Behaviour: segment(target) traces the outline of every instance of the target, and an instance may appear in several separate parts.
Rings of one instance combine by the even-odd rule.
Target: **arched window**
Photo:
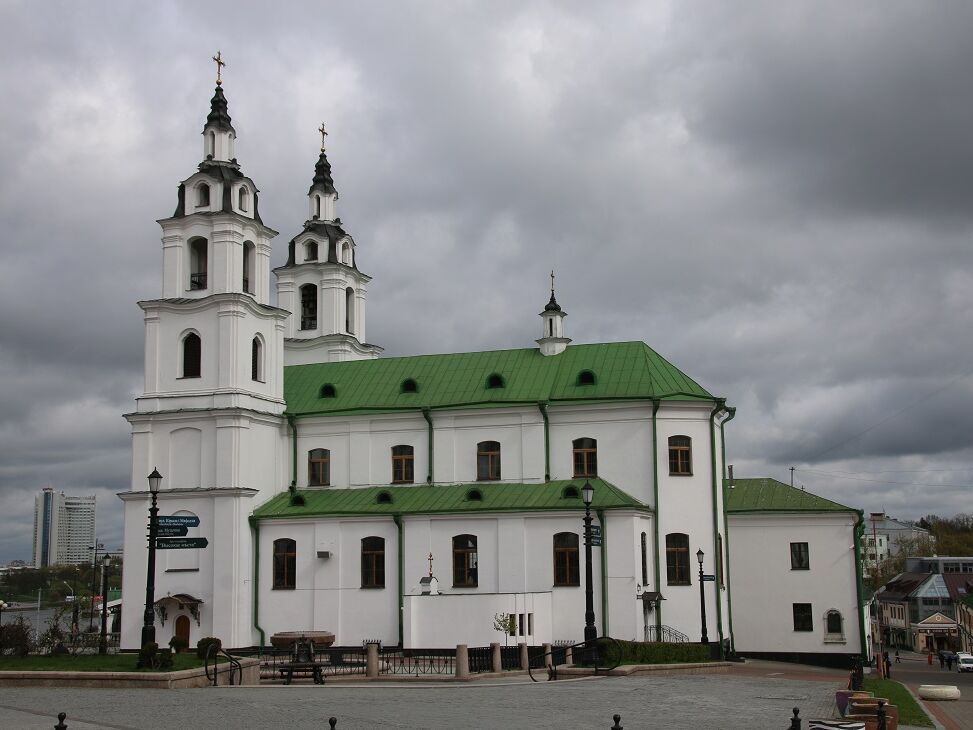
[[[208,207],[210,204],[210,186],[205,183],[200,183],[197,187],[196,191],[197,193],[197,197],[196,204],[198,208]]]
[[[478,566],[477,539],[475,535],[464,534],[452,537],[453,569],[453,587],[476,587],[478,583]]]
[[[320,195],[314,195],[314,218],[319,219],[321,215],[321,199]]]
[[[687,436],[670,436],[668,442],[670,470],[670,475],[687,476],[692,475],[691,439]]]
[[[263,360],[263,347],[260,338],[255,336],[252,341],[252,380],[262,382],[264,381],[263,373],[264,369]]]
[[[505,384],[503,377],[499,373],[494,373],[488,377],[486,385],[487,389],[504,388]]]
[[[351,249],[351,244],[347,241],[342,244],[342,254],[341,259],[342,263],[350,266],[352,264]]]
[[[361,539],[361,588],[385,588],[385,539],[377,536],[372,536]]]
[[[597,440],[590,438],[585,437],[573,440],[573,455],[574,477],[597,477]]]
[[[482,481],[488,481],[499,480],[501,477],[501,448],[499,442],[493,441],[485,441],[477,444],[477,480]]]
[[[414,379],[410,378],[403,381],[401,385],[401,393],[414,393],[418,392],[418,387],[417,383]]]
[[[843,621],[841,613],[835,609],[830,609],[826,615],[826,633],[828,634],[828,638],[837,638],[843,636]]]
[[[354,289],[349,287],[350,288],[346,288],[345,304],[346,324],[346,332],[353,335],[355,332],[355,293]]]
[[[253,294],[254,290],[250,284],[254,283],[253,277],[255,258],[255,247],[253,243],[245,240],[243,248],[243,265],[242,288],[244,292]]]
[[[410,445],[397,445],[392,447],[392,483],[414,483],[414,448]]]
[[[671,533],[666,535],[666,549],[667,581],[668,585],[690,585],[690,573],[689,542],[688,535],[681,533]]]
[[[579,535],[572,532],[562,532],[553,535],[554,586],[580,586],[579,557]]]
[[[322,385],[320,392],[320,398],[336,398],[336,389],[334,385],[329,383]]]
[[[238,193],[238,207],[240,211],[244,212],[248,212],[249,198],[249,191],[245,186],[241,186]]]
[[[211,131],[206,134],[206,154],[209,158],[215,155],[215,132]]]
[[[201,377],[201,338],[196,334],[191,332],[184,337],[182,343],[182,378],[196,378]]]
[[[330,452],[328,449],[319,448],[308,451],[308,486],[330,486]]]
[[[272,589],[288,589],[292,590],[296,588],[296,541],[288,538],[283,538],[273,541],[273,576]]]
[[[189,241],[189,251],[190,267],[189,290],[203,290],[207,288],[208,252],[208,247],[206,239],[200,238],[194,238]]]
[[[313,330],[317,328],[317,287],[313,284],[306,284],[300,287],[301,311],[301,330]]]
[[[305,243],[305,261],[314,261],[318,260],[318,243],[312,240]]]
[[[582,370],[578,376],[577,383],[579,386],[594,385],[596,381],[594,373],[590,370]]]

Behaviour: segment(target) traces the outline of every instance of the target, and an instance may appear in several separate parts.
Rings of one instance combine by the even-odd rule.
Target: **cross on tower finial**
[[[554,292],[555,286],[554,287],[555,277],[555,273],[553,269],[552,270],[550,275],[551,281],[551,291],[552,297],[554,296]]]
[[[221,84],[221,75],[222,67],[227,65],[225,61],[222,60],[221,52],[218,50],[217,54],[211,58],[217,65],[217,78],[216,83],[219,87]]]
[[[433,561],[434,559],[432,553],[430,552],[427,559],[429,564],[429,577],[433,577]]]
[[[318,130],[321,135],[321,152],[325,152],[325,137],[329,134],[326,130],[323,121]]]

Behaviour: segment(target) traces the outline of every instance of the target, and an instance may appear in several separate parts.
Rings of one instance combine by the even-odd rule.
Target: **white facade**
[[[854,539],[856,516],[853,512],[731,514],[729,518],[733,631],[736,651],[741,654],[856,654],[861,652],[860,609],[857,596],[857,575]],[[807,567],[792,559],[792,543],[806,544]],[[841,631],[829,631],[828,616],[832,611],[840,615]],[[810,605],[810,624],[800,625],[802,608],[795,610],[795,604]]]
[[[76,565],[90,562],[92,558],[91,546],[94,545],[96,520],[96,496],[69,496],[46,487],[35,499],[33,561],[34,567],[46,567],[52,565],[72,564]]]

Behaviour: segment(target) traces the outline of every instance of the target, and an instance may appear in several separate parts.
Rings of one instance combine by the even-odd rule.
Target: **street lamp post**
[[[107,623],[108,611],[107,607],[108,599],[108,581],[111,556],[106,552],[103,557],[102,574],[102,603],[101,630],[99,644],[99,654],[103,655],[107,654]]]
[[[78,632],[79,606],[75,588],[72,584],[68,584],[66,580],[61,582],[71,590],[72,616],[72,621],[70,633],[72,637],[76,636]],[[76,581],[73,579],[72,583]]]
[[[707,644],[708,640],[705,604],[703,563],[704,555],[703,551],[699,549],[696,554],[699,566],[700,605],[701,617],[701,643]]]
[[[584,639],[587,650],[594,651],[597,634],[595,623],[593,588],[592,551],[592,518],[590,509],[593,498],[594,489],[588,480],[582,488],[582,496],[585,507],[584,526],[585,548],[585,574],[586,578],[585,589],[585,618]]]
[[[89,624],[88,633],[94,633],[94,597],[97,591],[97,572],[96,568],[97,564],[99,550],[104,548],[104,544],[97,541],[87,549],[94,551],[91,564],[92,573],[91,588],[91,592],[89,604]]]
[[[147,478],[151,495],[151,505],[149,511],[148,538],[148,556],[146,586],[146,598],[141,639],[141,646],[155,642],[154,613],[155,563],[158,507],[156,502],[162,479],[156,467]]]

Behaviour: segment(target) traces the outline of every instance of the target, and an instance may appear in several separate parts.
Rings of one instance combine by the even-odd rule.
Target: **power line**
[[[841,474],[837,473],[810,469],[798,469],[798,473],[834,476],[839,476],[845,479],[856,481],[893,485],[915,486],[922,487],[939,487],[952,488],[973,489],[973,485],[969,484],[935,484],[912,482],[904,482],[881,479],[869,479]]]

